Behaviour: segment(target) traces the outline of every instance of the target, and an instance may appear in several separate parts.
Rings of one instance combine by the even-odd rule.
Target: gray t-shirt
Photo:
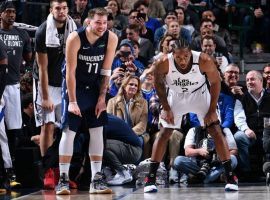
[[[32,52],[30,37],[26,31],[13,27],[11,30],[8,30],[0,29],[0,40],[3,41],[7,49],[8,61],[8,70],[7,83],[8,85],[12,85],[20,82],[20,67],[22,63],[23,55]]]
[[[229,147],[229,150],[236,149],[237,149],[237,146],[234,138],[229,128],[224,128],[223,131],[225,133],[225,137]],[[188,146],[193,145],[191,146],[196,146],[195,135],[195,128],[190,128],[192,129],[189,129],[188,133],[187,133],[184,145],[184,149],[185,148]]]

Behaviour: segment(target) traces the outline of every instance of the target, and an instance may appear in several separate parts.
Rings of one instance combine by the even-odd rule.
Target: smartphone
[[[126,71],[127,66],[125,64],[121,64],[120,68],[124,69],[122,70],[125,71]]]
[[[138,13],[137,15],[137,19],[143,18],[144,22],[146,19],[146,14],[144,13]]]

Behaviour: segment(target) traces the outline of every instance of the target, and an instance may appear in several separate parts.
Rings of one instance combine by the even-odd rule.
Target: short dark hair
[[[213,44],[216,44],[216,40],[215,37],[207,35],[201,38],[201,44],[203,44],[203,41],[206,40],[211,40],[215,43]]]
[[[203,18],[205,19],[201,19],[200,28],[204,22],[211,22],[212,25],[214,25],[213,21],[207,18]]]
[[[68,4],[67,0],[50,0],[50,7],[51,9],[54,2],[61,3],[66,2]]]
[[[134,9],[131,9],[128,15],[130,16],[133,12],[136,12],[137,14],[138,11]]]
[[[102,7],[98,7],[100,8],[96,8],[89,10],[88,14],[88,18],[93,19],[94,15],[96,14],[102,16],[108,16],[108,13],[106,9]]]
[[[163,22],[165,20],[168,15],[175,15],[177,19],[177,15],[176,11],[172,10],[168,11],[167,11],[163,17]]]

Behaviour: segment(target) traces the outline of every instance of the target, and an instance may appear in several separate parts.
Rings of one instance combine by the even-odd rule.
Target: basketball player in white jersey
[[[191,51],[188,42],[182,39],[176,40],[175,45],[171,54],[167,54],[158,64],[157,62],[154,72],[156,90],[162,105],[162,109],[160,117],[161,128],[159,137],[155,141],[153,146],[149,173],[145,181],[144,192],[157,192],[157,188],[155,183],[156,177],[156,172],[163,157],[166,149],[167,143],[174,129],[180,127],[182,118],[183,115],[190,112],[196,113],[202,126],[206,126],[207,130],[215,141],[216,146],[216,150],[224,167],[227,180],[225,188],[226,191],[238,191],[237,177],[232,172],[230,156],[227,144],[221,130],[216,111],[218,98],[220,91],[220,78],[217,67],[212,59],[207,54]],[[167,85],[168,90],[165,89]]]

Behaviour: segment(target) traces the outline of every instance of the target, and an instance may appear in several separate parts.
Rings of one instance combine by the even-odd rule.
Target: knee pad
[[[102,156],[103,154],[104,145],[103,138],[103,127],[101,126],[102,127],[90,128],[89,131],[90,136],[89,147],[89,155],[92,156]]]
[[[74,139],[76,134],[74,131],[69,130],[69,128],[67,128],[63,130],[62,135],[59,146],[59,155],[66,156],[72,156],[73,154]]]

